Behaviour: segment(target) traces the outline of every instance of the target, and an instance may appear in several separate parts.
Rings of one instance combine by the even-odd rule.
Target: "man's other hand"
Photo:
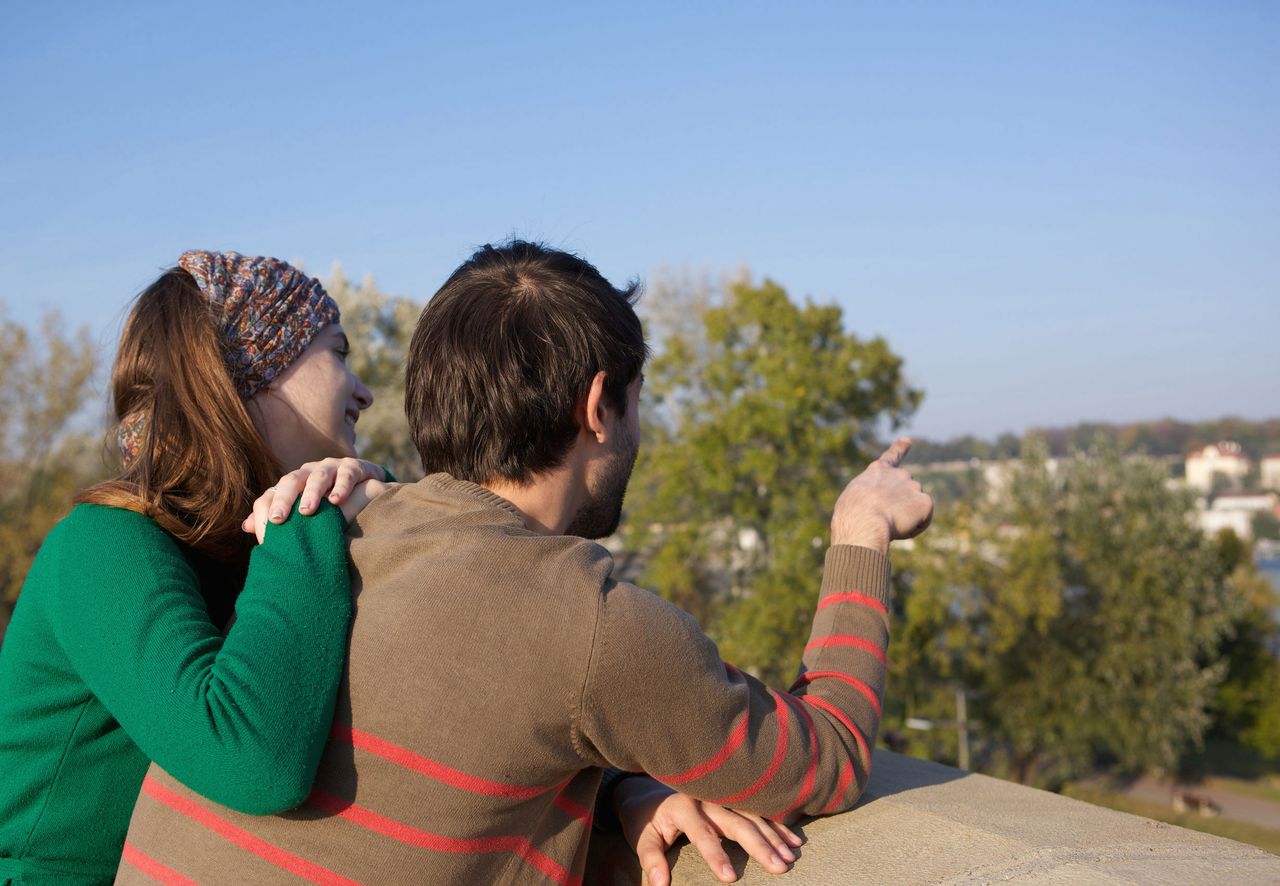
[[[899,438],[861,474],[848,484],[837,500],[832,519],[832,544],[847,544],[864,546],[887,553],[890,541],[914,537],[926,529],[932,517],[933,505],[931,498],[901,465],[912,443],[909,438]]]
[[[613,790],[612,802],[624,835],[634,850],[652,886],[669,886],[671,873],[665,853],[683,833],[703,858],[714,875],[723,882],[734,882],[738,875],[721,844],[721,837],[733,840],[770,873],[786,873],[796,858],[791,848],[800,846],[803,840],[783,825],[708,802],[699,801],[677,792],[648,777],[634,776],[617,783]]]

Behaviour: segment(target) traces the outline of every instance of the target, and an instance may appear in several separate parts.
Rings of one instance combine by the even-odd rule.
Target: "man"
[[[848,486],[837,502],[811,640],[793,693],[775,692],[725,662],[689,615],[641,589],[613,579],[610,554],[590,540],[614,531],[639,440],[638,400],[647,351],[629,290],[615,290],[591,265],[564,253],[518,242],[480,250],[453,274],[423,311],[410,347],[405,402],[414,440],[430,477],[376,500],[349,530],[356,607],[347,672],[330,744],[308,803],[286,815],[261,819],[237,815],[196,796],[156,769],[148,776],[134,816],[120,882],[141,882],[139,871],[178,882],[517,882],[580,882],[595,796],[605,767],[645,773],[693,797],[780,819],[849,809],[865,786],[879,718],[888,630],[888,544],[927,526],[932,502],[897,464],[910,443],[901,440]]]

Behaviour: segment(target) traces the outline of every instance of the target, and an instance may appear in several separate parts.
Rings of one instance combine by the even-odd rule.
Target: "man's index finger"
[[[894,467],[899,466],[909,451],[912,444],[909,438],[903,437],[898,439],[881,455],[880,460]]]

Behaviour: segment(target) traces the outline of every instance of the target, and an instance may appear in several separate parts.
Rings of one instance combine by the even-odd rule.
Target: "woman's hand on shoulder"
[[[339,506],[348,524],[374,499],[391,489],[404,484],[388,483],[374,479],[370,479],[357,485],[346,499]]]
[[[322,501],[326,500],[342,509],[344,516],[349,522],[371,501],[393,485],[385,482],[387,475],[381,467],[368,461],[352,458],[327,458],[319,461],[305,463],[299,468],[284,475],[276,485],[268,489],[254,502],[253,511],[242,523],[242,530],[256,535],[260,544],[263,540],[267,522],[278,524],[286,521],[300,496],[299,512],[305,515],[315,513]]]

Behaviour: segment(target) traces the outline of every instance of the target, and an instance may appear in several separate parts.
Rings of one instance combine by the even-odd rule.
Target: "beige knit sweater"
[[[119,883],[581,883],[593,802],[603,766],[644,771],[688,794],[775,817],[835,812],[852,806],[865,784],[879,717],[887,639],[888,560],[876,551],[847,545],[830,548],[801,678],[789,693],[774,691],[724,662],[692,617],[648,592],[611,578],[611,556],[599,545],[576,537],[535,535],[506,501],[476,485],[438,474],[377,499],[349,531],[356,608],[347,672],[329,745],[309,801],[290,814],[260,818],[237,814],[196,795],[153,766],[142,788],[119,873]]]

